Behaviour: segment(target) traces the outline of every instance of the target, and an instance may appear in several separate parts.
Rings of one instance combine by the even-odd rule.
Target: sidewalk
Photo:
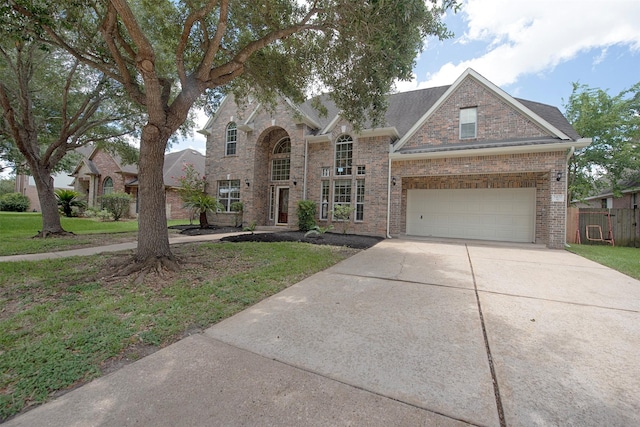
[[[86,256],[109,252],[113,252],[129,250],[135,250],[137,247],[137,240],[132,242],[122,243],[102,246],[88,247],[63,251],[52,252],[32,254],[26,254],[7,256],[0,256],[0,262],[25,261],[33,261],[56,258],[60,258],[78,256]],[[195,242],[200,241],[216,241],[228,236],[247,234],[250,232],[233,232],[231,233],[207,234],[203,235],[187,236],[180,235],[176,236],[169,236],[169,245]],[[254,233],[260,233],[263,231],[257,231]]]

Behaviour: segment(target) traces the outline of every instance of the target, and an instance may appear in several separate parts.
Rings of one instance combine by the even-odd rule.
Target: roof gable
[[[529,102],[527,107],[524,103],[514,98],[473,70],[469,68],[449,87],[442,87],[438,89],[445,90],[429,107],[426,111],[411,127],[400,139],[393,148],[391,152],[398,152],[415,135],[426,125],[429,120],[441,106],[463,86],[467,81],[471,80],[482,87],[487,90],[500,100],[553,137],[562,140],[567,140],[576,139],[570,137],[555,126],[550,122],[534,111],[535,110],[555,119],[557,124],[563,121],[556,115],[553,107],[542,104]],[[558,110],[558,114],[566,121]],[[469,101],[473,103],[474,99]],[[409,108],[413,107],[409,104]]]

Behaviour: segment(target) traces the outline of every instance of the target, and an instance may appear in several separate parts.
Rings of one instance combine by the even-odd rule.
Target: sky
[[[465,0],[459,13],[448,12],[444,22],[456,35],[451,39],[440,41],[435,38],[427,40],[414,68],[414,79],[410,82],[397,82],[397,91],[406,91],[451,84],[468,68],[472,68],[512,96],[553,105],[564,111],[564,105],[571,94],[573,82],[607,90],[610,95],[614,95],[640,81],[640,0]],[[193,148],[205,154],[205,137],[197,133],[172,147],[171,151]],[[198,114],[197,130],[206,124],[207,118],[204,114]]]

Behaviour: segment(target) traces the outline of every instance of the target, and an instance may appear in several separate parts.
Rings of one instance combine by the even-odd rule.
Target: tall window
[[[229,156],[236,155],[237,137],[237,127],[235,121],[228,124],[226,132],[225,155]]]
[[[341,205],[345,205],[350,206],[351,202],[352,180],[335,180],[334,183],[334,200],[333,206]]]
[[[289,138],[284,138],[278,142],[274,148],[272,162],[271,179],[274,181],[278,181],[289,180],[290,176],[290,163],[291,143]]]
[[[365,185],[365,181],[361,179],[356,180],[356,196],[355,217],[355,221],[364,221],[364,205]]]
[[[329,197],[330,185],[329,181],[325,180],[321,182],[321,201],[320,220],[328,220],[329,202]]]
[[[114,187],[112,178],[108,177],[103,181],[103,189],[102,193],[103,195],[112,194],[114,190]]]
[[[460,110],[460,139],[477,138],[477,107],[472,108],[464,108]]]
[[[231,204],[240,201],[240,180],[224,180],[222,181],[218,181],[218,200],[223,206],[223,212],[231,212]]]
[[[336,176],[352,175],[353,144],[353,139],[348,135],[341,135],[336,142],[336,155],[335,160]]]

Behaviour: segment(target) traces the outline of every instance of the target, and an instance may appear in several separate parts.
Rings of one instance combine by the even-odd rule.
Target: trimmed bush
[[[300,231],[306,232],[313,229],[316,225],[315,216],[316,218],[316,203],[312,200],[299,200],[297,206],[298,226]]]
[[[0,211],[21,212],[26,212],[29,208],[30,202],[28,198],[19,193],[8,193],[0,196]]]
[[[117,221],[128,213],[131,201],[132,200],[130,195],[126,193],[122,192],[114,192],[114,193],[103,195],[101,199],[103,209],[107,210],[112,216],[114,221]]]

